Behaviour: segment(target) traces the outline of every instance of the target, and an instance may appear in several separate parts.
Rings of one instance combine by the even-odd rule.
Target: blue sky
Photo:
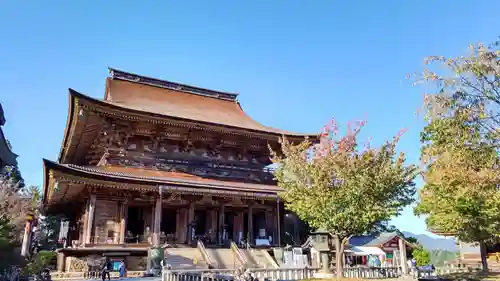
[[[499,36],[500,18],[500,1],[464,1],[459,0],[427,1],[257,1],[152,1],[147,3],[143,1],[1,1],[0,6],[0,97],[7,117],[5,132],[19,156],[20,169],[29,184],[42,185],[42,158],[57,159],[66,122],[68,105],[68,87],[97,98],[103,98],[108,66],[136,73],[214,89],[240,93],[239,100],[247,113],[263,124],[289,130],[305,132],[317,131],[333,116],[341,122],[367,117],[369,122],[363,133],[364,138],[370,137],[375,145],[390,138],[402,128],[408,129],[398,148],[408,154],[408,161],[418,163],[419,149],[419,132],[423,124],[413,113],[422,103],[422,94],[405,80],[406,74],[423,69],[422,59],[429,55],[458,55],[466,52],[468,43],[479,41],[491,42]],[[425,233],[425,223],[408,209],[393,222],[401,229],[417,233]]]

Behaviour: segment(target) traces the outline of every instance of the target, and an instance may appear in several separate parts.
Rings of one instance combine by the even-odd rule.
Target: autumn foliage
[[[396,146],[402,133],[396,135],[393,139],[376,148],[367,144],[360,147],[357,137],[367,121],[359,121],[352,125],[348,124],[345,135],[340,134],[336,121],[332,120],[323,129],[318,141],[308,140],[298,144],[293,144],[284,139],[282,141],[282,154],[274,154],[274,161],[279,166],[275,175],[279,186],[285,190],[281,195],[287,208],[295,213],[312,227],[325,229],[336,239],[337,273],[343,272],[341,259],[345,244],[352,235],[363,234],[372,230],[378,225],[398,215],[402,208],[412,202],[415,191],[414,180],[417,170],[415,165],[405,165],[405,154],[396,152]]]
[[[415,83],[427,86],[424,104],[426,125],[421,134],[422,149],[421,156],[424,167],[423,175],[425,183],[419,194],[419,201],[415,211],[417,215],[425,215],[428,227],[439,232],[452,233],[465,242],[475,242],[480,245],[483,265],[483,269],[488,270],[485,244],[500,242],[500,76],[500,58],[499,41],[489,46],[482,44],[471,45],[469,55],[449,58],[434,56],[426,59],[427,68],[420,74],[415,76]]]

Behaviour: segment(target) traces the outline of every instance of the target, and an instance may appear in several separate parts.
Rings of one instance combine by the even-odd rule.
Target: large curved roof
[[[203,130],[267,139],[273,141],[278,141],[280,137],[284,136],[295,142],[309,139],[314,141],[319,138],[319,134],[303,134],[290,132],[265,126],[254,120],[243,111],[236,99],[237,94],[215,91],[186,85],[110,69],[111,74],[106,81],[106,88],[104,100],[98,100],[82,94],[70,89],[69,110],[68,118],[59,158],[59,163],[66,163],[83,164],[84,153],[91,143],[97,136],[102,120],[98,120],[102,114],[126,120],[138,120],[158,124],[167,124],[179,127],[192,128]],[[83,114],[87,110],[98,112],[100,114]]]
[[[265,126],[254,120],[243,111],[238,101],[236,100],[237,94],[228,93],[210,90],[171,82],[125,72],[114,69],[110,69],[111,77],[107,79],[105,102],[128,109],[197,121],[205,122],[274,134],[294,136],[309,136],[314,137],[318,134],[305,134],[290,132],[266,126]]]

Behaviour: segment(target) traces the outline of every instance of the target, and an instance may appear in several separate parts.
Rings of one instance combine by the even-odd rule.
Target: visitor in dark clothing
[[[101,276],[103,281],[106,281],[106,275],[109,281],[110,279],[110,272],[112,269],[111,262],[107,259],[106,259],[102,266]]]

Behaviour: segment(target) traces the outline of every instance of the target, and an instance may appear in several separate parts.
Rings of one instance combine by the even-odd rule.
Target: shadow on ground
[[[457,280],[483,280],[500,281],[500,272],[483,272],[479,271],[481,272],[465,273],[455,273],[439,276],[446,279]]]

